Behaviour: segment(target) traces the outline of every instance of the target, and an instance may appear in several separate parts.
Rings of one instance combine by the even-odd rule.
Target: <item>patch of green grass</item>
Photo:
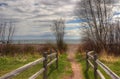
[[[111,63],[106,61],[100,60],[106,65],[114,72],[119,76],[120,76],[120,58],[119,60],[115,62],[111,62]]]
[[[67,54],[64,54],[60,56],[59,59],[59,66],[58,70],[54,71],[50,76],[49,79],[62,79],[62,77],[67,76],[73,75],[72,74],[72,70],[70,62],[67,60]],[[59,76],[60,75],[62,76]]]
[[[86,65],[85,56],[79,53],[77,53],[76,56],[77,61],[81,64],[84,77],[84,79],[94,79],[94,75],[93,70],[91,67],[87,73],[86,70]]]
[[[14,57],[8,56],[1,56],[0,59],[0,76],[1,76],[17,68],[26,64],[39,58],[40,58],[40,55],[34,55],[29,54],[25,55],[18,55]]]
[[[94,79],[94,74],[93,69],[94,68],[90,67],[88,72],[86,72],[86,65],[85,54],[81,53],[77,53],[76,58],[79,63],[80,61],[81,66],[82,64],[82,69],[84,77],[84,79]],[[120,61],[112,63],[109,62],[109,63],[105,61],[101,61],[106,65],[118,75],[120,76],[120,70],[119,72],[120,68]],[[111,79],[103,70],[103,68],[102,70],[99,66],[98,69],[102,72],[106,79]]]
[[[71,66],[67,59],[67,54],[63,54],[59,56],[59,63],[58,67],[59,65],[58,69],[54,69],[56,68],[55,64],[51,65],[48,69],[48,79],[63,79],[63,77],[67,76],[71,76],[72,75],[72,71]],[[40,75],[37,79],[42,79]]]
[[[34,66],[29,68],[18,75],[12,78],[15,79],[27,79],[38,71],[42,68],[42,64],[41,63]]]
[[[59,66],[57,70],[55,64],[55,63],[51,65],[48,69],[48,79],[63,79],[61,78],[65,76],[69,76],[73,73],[72,72],[71,66],[67,59],[67,55],[65,54],[63,54],[59,56]],[[1,76],[6,73],[11,71],[21,66],[23,66],[23,65],[28,63],[29,62],[33,61],[37,59],[37,57],[31,56],[29,56],[22,58],[19,59],[19,57],[15,58],[11,57],[6,56],[8,57],[1,57],[0,60],[0,76]],[[15,77],[11,79],[27,79],[38,71],[42,68],[42,63],[40,64],[38,64],[32,67],[31,67],[28,69],[24,71]],[[42,79],[43,74],[42,74],[36,79]]]

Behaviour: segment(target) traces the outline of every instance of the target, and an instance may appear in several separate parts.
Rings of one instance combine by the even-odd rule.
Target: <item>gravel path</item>
[[[70,45],[68,48],[68,53],[67,51],[68,55],[68,60],[70,61],[73,73],[73,75],[71,76],[72,77],[68,79],[83,79],[82,73],[81,69],[82,71],[80,64],[76,61],[75,56],[76,51],[78,47],[73,45]]]

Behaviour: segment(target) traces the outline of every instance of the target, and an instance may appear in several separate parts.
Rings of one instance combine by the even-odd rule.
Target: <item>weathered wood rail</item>
[[[58,67],[58,53],[57,52],[49,54],[46,52],[44,54],[43,52],[43,57],[34,61],[27,64],[21,67],[6,74],[0,77],[0,79],[10,79],[14,77],[15,76],[16,76],[25,70],[29,69],[31,67],[40,63],[43,63],[43,68],[42,68],[37,72],[27,79],[34,79],[38,77],[39,75],[43,73],[43,79],[47,79],[48,75],[47,77],[47,71],[49,66],[55,62],[56,64],[56,70]],[[49,63],[48,60],[48,59],[50,59]],[[54,56],[54,60],[53,58]]]
[[[98,59],[97,54],[96,55],[94,51],[89,51],[91,52],[86,52],[86,71],[88,71],[90,67],[91,66],[94,70],[94,79],[98,79],[98,75],[100,78],[101,79],[106,79],[104,75],[102,73],[98,68],[98,67],[102,67],[100,68],[104,70],[103,71],[107,72],[105,73],[108,74],[108,77],[109,75],[111,79],[120,79],[120,77],[114,73],[111,69],[104,64]]]

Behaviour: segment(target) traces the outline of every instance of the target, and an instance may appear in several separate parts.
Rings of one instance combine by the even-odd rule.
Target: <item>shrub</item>
[[[35,47],[31,45],[25,45],[24,48],[24,52],[27,53],[34,53],[35,51]]]
[[[5,44],[7,45],[2,45],[1,47],[1,51],[2,55],[13,55],[19,52],[20,52],[20,47],[15,45],[9,44]]]

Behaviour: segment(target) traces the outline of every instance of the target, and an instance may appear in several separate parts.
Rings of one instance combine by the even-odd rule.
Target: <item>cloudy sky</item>
[[[80,27],[79,22],[83,22],[82,21],[77,19],[74,13],[74,9],[76,4],[78,0],[0,0],[0,21],[8,21],[6,22],[12,21],[16,27],[15,37],[13,38],[18,39],[38,39],[45,38],[47,39],[51,37],[52,35],[51,31],[50,30],[50,26],[53,20],[55,20],[59,18],[64,18],[66,21],[66,33],[65,38],[70,39],[78,39],[80,35],[79,34],[79,29]],[[119,10],[118,12],[116,12],[114,16],[118,15],[120,14]],[[117,5],[119,5],[118,3]]]

